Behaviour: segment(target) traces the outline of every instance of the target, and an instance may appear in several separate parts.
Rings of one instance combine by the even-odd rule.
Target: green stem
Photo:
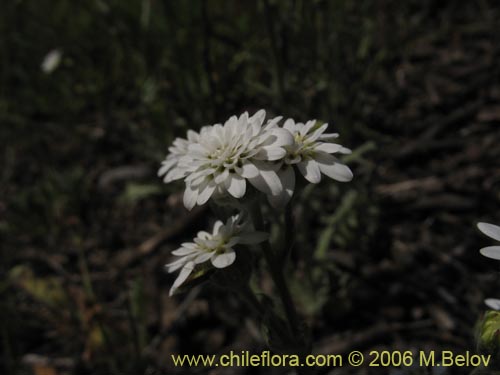
[[[79,250],[79,255],[80,271],[83,285],[86,296],[93,305],[99,305],[94,291],[90,274],[87,261],[84,250],[81,247]],[[102,336],[107,350],[109,354],[109,363],[110,369],[112,374],[118,373],[118,362],[115,355],[114,347],[112,343],[108,333],[102,320],[100,312],[96,317],[97,326]]]
[[[302,340],[300,336],[300,321],[292,298],[288,287],[285,280],[283,272],[284,265],[279,258],[277,263],[269,241],[265,241],[263,244],[263,249],[264,257],[269,268],[270,274],[276,287],[278,293],[288,322],[289,328],[298,344]],[[250,210],[254,224],[257,230],[264,230],[264,225],[260,205],[258,202],[254,202],[251,206]]]
[[[285,208],[284,219],[284,231],[283,229],[284,237],[284,246],[282,254],[282,260],[285,265],[291,252],[292,248],[294,244],[294,238],[295,228],[292,211],[292,204],[293,196],[292,199]]]

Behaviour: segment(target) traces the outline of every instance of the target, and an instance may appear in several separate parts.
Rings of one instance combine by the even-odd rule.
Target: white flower
[[[207,202],[213,194],[222,195],[228,194],[236,198],[244,197],[246,190],[246,181],[250,182],[254,187],[268,195],[279,195],[282,190],[281,182],[276,173],[276,167],[271,161],[282,159],[286,154],[285,146],[293,144],[293,138],[289,132],[276,126],[281,117],[270,120],[264,125],[265,111],[261,110],[250,117],[246,112],[239,117],[233,116],[224,123],[204,127],[199,134],[195,133],[188,134],[188,140],[178,140],[170,150],[171,154],[167,158],[159,172],[160,176],[166,174],[165,182],[183,178],[186,184],[184,195],[184,204],[187,209],[192,209],[196,204],[201,205]]]
[[[489,237],[495,240],[500,241],[500,226],[482,222],[481,222],[476,225],[480,231]],[[491,246],[480,249],[480,253],[484,256],[488,258],[496,260],[500,260],[500,246]],[[489,298],[484,301],[486,305],[490,308],[494,310],[500,310],[500,300],[493,298]]]
[[[481,222],[476,225],[480,231],[489,237],[495,240],[500,241],[500,226],[495,225]],[[500,246],[491,246],[480,249],[480,253],[484,256],[496,260],[500,260]]]
[[[47,53],[44,58],[40,66],[41,69],[44,73],[49,74],[56,70],[60,63],[62,59],[62,51],[58,49],[54,49]]]
[[[351,169],[340,162],[333,154],[337,153],[344,154],[348,154],[352,151],[331,141],[339,136],[337,133],[324,133],[328,126],[326,123],[322,125],[317,124],[316,120],[311,120],[306,123],[297,123],[292,119],[288,119],[284,124],[284,129],[288,130],[293,136],[294,140],[294,144],[285,146],[287,153],[283,160],[278,173],[283,186],[283,192],[278,196],[270,196],[270,202],[275,206],[284,206],[292,196],[295,188],[295,174],[293,166],[297,168],[307,181],[317,185],[321,180],[321,173],[337,181],[346,182],[352,180],[353,176]]]
[[[220,221],[216,221],[213,228],[212,233],[200,231],[192,242],[183,243],[180,248],[171,253],[180,258],[166,265],[168,273],[173,272],[181,268],[181,270],[170,291],[170,297],[180,285],[185,282],[196,266],[209,261],[214,268],[224,268],[229,266],[236,260],[236,254],[234,250],[234,246],[239,245],[253,245],[262,242],[268,238],[267,233],[252,230],[247,222],[242,222],[241,215],[236,215],[229,218],[225,224]]]

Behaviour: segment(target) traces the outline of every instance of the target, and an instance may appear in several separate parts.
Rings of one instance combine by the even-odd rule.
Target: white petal
[[[216,185],[214,181],[210,181],[200,192],[197,199],[197,203],[198,205],[202,205],[204,204],[209,200],[213,193],[215,189]]]
[[[185,265],[186,263],[190,261],[191,257],[190,257],[184,256],[186,257],[179,258],[173,262],[166,264],[165,267],[167,268],[167,272],[171,273],[174,272]]]
[[[220,125],[221,124],[216,124],[214,125],[209,125],[203,126],[200,130],[200,134],[197,141],[206,136],[213,130],[216,125]]]
[[[194,268],[194,262],[188,262],[182,269],[171,288],[168,296],[172,296],[177,288],[187,279],[192,272]]]
[[[238,119],[238,126],[241,128],[246,127],[246,126],[249,121],[249,117],[248,112],[244,112],[243,115],[242,113]]]
[[[230,137],[233,135],[237,134],[238,128],[238,119],[237,117],[233,115],[225,122],[224,127],[224,132],[225,130],[227,136]]]
[[[272,136],[276,137],[276,139],[273,143],[274,146],[281,146],[292,145],[294,142],[294,138],[292,133],[286,129],[280,128],[276,128],[271,131]]]
[[[318,140],[320,140],[324,141],[334,139],[339,137],[339,134],[337,133],[324,133],[318,137]]]
[[[253,162],[259,171],[259,173],[262,171],[270,171],[277,172],[281,167],[282,163],[278,162],[267,162],[258,160],[254,160]]]
[[[214,234],[218,234],[219,233],[222,226],[224,225],[222,221],[218,220],[214,223],[213,232]]]
[[[189,185],[193,187],[193,189],[195,185],[196,187],[205,186],[209,181],[208,176],[213,173],[214,169],[199,169],[189,174],[185,179],[186,186],[187,185]]]
[[[299,125],[300,129],[299,131],[301,135],[305,135],[315,126],[316,122],[316,120],[308,120],[305,125],[303,124],[296,124]]]
[[[194,263],[199,264],[203,263],[209,260],[213,255],[213,253],[211,252],[203,252],[195,258],[193,259]]]
[[[182,247],[190,249],[195,249],[195,250],[197,249],[197,245],[195,243],[191,242],[185,242],[181,244],[181,248]]]
[[[228,178],[230,171],[229,173],[229,169],[223,169],[225,170],[221,173],[219,173],[215,176],[214,181],[217,184],[221,184]]]
[[[278,176],[282,184],[283,188],[281,194],[274,196],[268,195],[268,199],[271,205],[276,208],[281,208],[285,207],[293,195],[295,186],[295,173],[293,167],[288,166],[278,171]]]
[[[265,110],[261,109],[249,118],[249,122],[252,124],[252,128],[255,134],[259,131],[265,118],[266,113]]]
[[[232,196],[236,198],[240,198],[244,196],[246,191],[246,180],[240,176],[236,174],[231,174],[226,181],[226,186],[227,190]]]
[[[188,148],[189,152],[193,154],[193,155],[197,155],[204,156],[209,154],[209,150],[204,146],[200,143],[192,143],[194,144],[190,144]]]
[[[319,143],[315,148],[316,151],[319,151],[331,154],[332,153],[336,153],[342,150],[344,147],[339,144],[331,143]]]
[[[496,260],[500,260],[500,246],[490,246],[488,247],[487,247],[480,249],[480,253],[484,256],[488,258]]]
[[[340,182],[350,182],[353,178],[353,174],[349,167],[343,164],[339,163],[334,163],[333,165],[329,165],[319,164],[321,172],[327,176]]]
[[[316,160],[322,173],[331,178],[341,182],[347,182],[352,180],[353,176],[352,172],[349,167],[341,163],[332,155],[320,152],[316,154]]]
[[[183,199],[184,206],[189,210],[191,210],[196,204],[198,196],[198,191],[194,189],[193,189],[189,186],[187,186],[184,192]]]
[[[484,302],[488,307],[494,310],[500,310],[500,299],[490,298],[486,299],[485,298]]]
[[[268,146],[262,147],[259,151],[255,156],[256,159],[268,161],[275,161],[283,158],[286,154],[286,150],[279,146],[277,146],[271,145],[273,146]]]
[[[178,256],[182,256],[194,253],[198,250],[196,248],[192,248],[182,247],[171,252],[172,255]]]
[[[259,171],[257,167],[251,162],[245,162],[240,169],[240,175],[245,178],[251,178],[255,177],[259,175]]]
[[[211,238],[211,234],[206,231],[199,231],[197,234],[197,238],[203,240],[209,240]]]
[[[483,233],[489,237],[494,239],[498,241],[500,241],[500,226],[482,222],[481,222],[477,224],[478,229]]]
[[[197,142],[199,138],[199,134],[196,132],[192,130],[188,130],[187,133],[187,139],[191,142]]]
[[[261,109],[259,110],[251,116],[249,120],[252,121],[257,121],[262,123],[264,120],[266,113],[264,109]]]
[[[309,136],[306,138],[310,141],[316,141],[326,129],[329,126],[326,123],[322,125],[317,129]]]
[[[219,254],[212,258],[211,261],[212,265],[217,268],[223,268],[227,267],[232,264],[235,260],[236,256],[234,250],[230,249],[229,251],[225,253]]]
[[[274,118],[269,120],[268,121],[265,126],[264,128],[265,130],[272,129],[276,128],[279,121],[281,121],[282,117],[283,116],[278,116]]]
[[[286,120],[283,126],[283,128],[287,130],[293,134],[297,131],[296,130],[295,121],[292,119],[290,118]]]
[[[304,160],[301,162],[297,164],[297,166],[300,171],[305,178],[310,182],[314,184],[320,183],[321,179],[321,172],[318,164],[315,160],[311,159],[307,160]]]
[[[172,158],[163,161],[161,166],[159,170],[158,171],[158,176],[160,177],[167,173],[177,162],[177,160],[176,158]]]
[[[252,178],[248,178],[249,182],[257,189],[262,192],[268,195],[277,195],[281,193],[282,189],[282,185],[276,173],[272,170],[260,170],[258,175]]]
[[[187,173],[187,172],[184,168],[180,168],[176,167],[178,168],[174,168],[169,171],[164,178],[164,182],[168,183],[185,177]]]

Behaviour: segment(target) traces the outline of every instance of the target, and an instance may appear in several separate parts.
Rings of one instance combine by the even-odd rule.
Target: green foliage
[[[497,311],[487,311],[477,324],[476,331],[476,340],[479,352],[482,353],[492,355],[492,368],[500,369],[500,313]]]
[[[119,199],[125,203],[134,204],[143,199],[145,199],[153,195],[157,194],[161,192],[161,187],[157,184],[146,184],[128,183],[125,190]]]
[[[38,301],[48,306],[53,309],[57,309],[64,308],[68,303],[67,296],[62,284],[62,279],[55,277],[39,277],[35,276],[32,269],[24,265],[19,265],[12,268],[9,273],[9,281],[13,284],[21,288],[33,298]]]

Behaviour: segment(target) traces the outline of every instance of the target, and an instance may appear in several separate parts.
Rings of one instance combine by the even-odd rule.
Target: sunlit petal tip
[[[191,189],[190,187],[186,187],[185,192],[184,190],[183,200],[184,206],[190,211],[196,204],[198,196],[198,194],[197,190]]]
[[[499,226],[492,224],[483,222],[479,222],[477,225],[478,229],[485,235],[498,241],[500,241],[500,226]]]
[[[485,305],[490,308],[494,310],[500,310],[500,299],[490,298],[484,300]]]
[[[224,268],[230,266],[235,261],[236,257],[234,250],[229,250],[231,251],[214,256],[211,260],[212,265],[217,268]]]
[[[234,174],[226,180],[227,184],[226,185],[227,191],[235,198],[240,198],[244,196],[246,191],[246,180],[240,176],[236,174]]]
[[[480,249],[481,256],[482,255],[488,258],[496,260],[500,260],[500,246],[491,246]]]
[[[305,160],[297,164],[297,166],[300,171],[301,172],[305,179],[314,184],[320,183],[321,179],[321,173],[320,168],[318,164],[315,160],[309,159],[310,160]]]

